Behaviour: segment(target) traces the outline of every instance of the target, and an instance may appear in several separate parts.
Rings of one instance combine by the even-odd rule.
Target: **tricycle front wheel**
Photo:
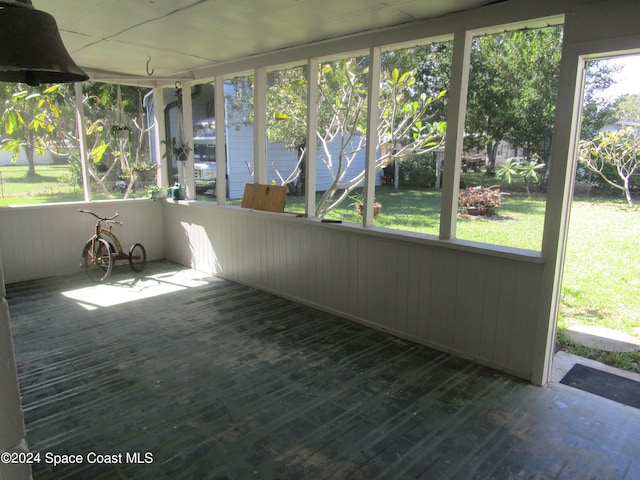
[[[95,239],[93,242],[89,242],[84,254],[84,259],[86,272],[90,279],[95,282],[101,282],[109,276],[112,270],[114,261],[114,257],[108,243],[102,239]]]

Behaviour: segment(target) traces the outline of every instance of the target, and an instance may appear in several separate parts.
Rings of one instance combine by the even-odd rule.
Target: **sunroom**
[[[84,202],[0,208],[0,247],[4,285],[75,274],[88,222],[76,212],[83,207],[106,215],[116,210],[127,223],[123,243],[144,243],[148,261],[166,261],[296,303],[387,334],[398,341],[423,346],[530,383],[524,387],[544,391],[551,378],[556,321],[575,166],[575,153],[586,61],[640,52],[640,5],[632,0],[501,1],[468,0],[446,4],[431,1],[343,2],[224,2],[183,0],[178,2],[86,2],[66,0],[50,5],[35,0],[35,7],[51,13],[56,19],[68,51],[92,80],[153,88],[153,105],[166,105],[165,93],[179,82],[184,93],[201,84],[214,84],[217,172],[227,172],[224,85],[230,79],[250,76],[253,80],[253,140],[245,149],[252,152],[252,182],[270,185],[266,129],[267,73],[302,66],[307,76],[307,128],[304,215],[273,213],[227,204],[227,175],[217,174],[217,202],[196,201],[193,151],[179,176],[185,187],[185,199],[92,201],[87,191]],[[374,204],[378,151],[369,147],[364,154],[364,211],[361,224],[324,222],[315,215],[318,163],[307,159],[319,156],[314,126],[317,121],[317,80],[322,62],[353,56],[366,58],[369,66],[366,145],[375,145],[376,118],[372,104],[376,106],[383,51],[437,42],[452,42],[452,55],[439,224],[434,234],[419,234],[374,226]],[[563,46],[544,223],[537,250],[485,244],[459,238],[456,228],[471,44],[474,37],[505,31],[545,27],[563,24]],[[11,335],[11,304],[4,297],[0,318],[1,338],[0,451],[27,451]],[[154,147],[163,183],[171,178],[170,166],[163,162],[165,118],[156,108]],[[640,469],[637,458],[627,455],[628,445],[619,449],[618,478],[632,478]],[[181,119],[186,142],[193,142],[192,95],[183,95]],[[617,423],[632,432],[640,417],[634,409],[626,409]],[[352,471],[335,465],[318,475],[323,478]],[[394,479],[390,461],[371,472]],[[8,472],[6,478],[28,478],[29,472],[17,468]],[[249,475],[252,460],[244,458],[239,472]],[[549,467],[544,474],[562,474],[562,467]],[[479,448],[461,451],[463,455],[479,455]],[[451,478],[465,478],[462,470]],[[427,479],[429,465],[421,467]],[[526,475],[528,465],[518,465]]]

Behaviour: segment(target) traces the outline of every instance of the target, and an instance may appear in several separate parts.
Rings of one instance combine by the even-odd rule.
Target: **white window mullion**
[[[191,87],[191,82],[182,82],[182,89],[183,125],[183,140],[190,148],[189,154],[187,160],[183,162],[184,174],[183,182],[186,187],[186,197],[189,201],[195,199],[194,161],[193,125]]]
[[[218,204],[222,204],[226,203],[227,180],[226,174],[227,170],[226,145],[226,121],[225,108],[224,79],[221,75],[215,78],[214,95],[214,108],[216,141],[216,152],[215,156],[216,160],[216,195]]]
[[[88,161],[85,125],[85,121],[83,101],[82,83],[77,82],[74,84],[76,107],[76,121],[79,143],[80,157],[83,183],[84,197],[84,201],[88,202],[91,201],[91,192],[87,161]]]
[[[455,34],[451,72],[451,77],[447,118],[447,128],[443,166],[444,170],[442,192],[440,226],[440,239],[446,240],[455,238],[461,163],[463,148],[464,127],[466,115],[467,98],[472,40],[472,33],[468,31],[463,31]]]
[[[368,107],[367,112],[366,157],[365,172],[363,225],[370,226],[373,224],[373,217],[375,189],[377,146],[378,140],[377,138],[379,107],[378,108],[380,85],[381,61],[381,49],[378,47],[373,47],[370,51],[369,80],[369,88],[367,100]]]
[[[254,183],[263,184],[267,184],[266,163],[266,121],[267,117],[266,110],[267,72],[265,67],[255,68],[254,77],[254,172]]]
[[[169,166],[171,155],[166,155],[166,145],[162,142],[165,138],[165,127],[166,129],[164,114],[164,92],[162,87],[157,87],[153,89],[153,109],[154,115],[153,122],[155,134],[153,140],[153,147],[155,151],[155,156],[158,167],[157,181],[157,185],[161,186],[167,182],[170,177],[169,172]]]
[[[307,131],[305,167],[305,212],[307,217],[315,217],[317,177],[317,139],[318,117],[319,63],[317,59],[309,59],[307,67]]]

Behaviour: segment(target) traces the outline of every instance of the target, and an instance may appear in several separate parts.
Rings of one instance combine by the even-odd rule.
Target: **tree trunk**
[[[27,176],[32,177],[36,176],[34,158],[34,147],[32,146],[25,146],[24,148],[28,163],[28,167]]]
[[[399,189],[400,166],[398,159],[392,157],[392,161],[394,162],[394,189],[397,190]]]
[[[487,144],[487,148],[488,162],[486,170],[486,175],[492,177],[495,175],[496,154],[499,143],[492,141]]]
[[[624,189],[625,197],[627,201],[629,206],[634,206],[634,202],[631,193],[629,178],[625,178],[624,181]]]

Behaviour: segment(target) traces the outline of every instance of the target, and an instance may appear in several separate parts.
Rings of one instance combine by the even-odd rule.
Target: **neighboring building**
[[[13,153],[8,151],[0,151],[0,166],[16,165],[20,165],[24,166],[28,165],[26,154],[22,150],[20,153],[16,162],[15,163],[12,161]],[[34,159],[35,165],[50,165],[54,163],[54,161],[50,153],[48,151],[42,156],[41,156],[34,152]]]
[[[640,122],[625,121],[621,120],[611,124],[607,124],[599,131],[604,132],[616,132],[626,127],[633,127],[636,131],[640,131]]]
[[[218,194],[215,190],[214,181],[219,173],[216,165],[215,136],[212,124],[215,126],[213,84],[202,84],[192,90],[192,105],[194,132],[194,174],[197,193]],[[227,168],[227,197],[231,199],[242,198],[245,183],[253,183],[254,160],[253,127],[247,119],[247,111],[225,108],[225,121]],[[287,178],[294,170],[298,162],[298,152],[287,148],[280,143],[267,142],[267,183],[275,182],[280,185],[280,176]],[[168,139],[179,136],[178,106],[174,91],[165,90],[165,122]],[[324,191],[331,185],[333,178],[324,161],[324,152],[319,151],[317,159],[317,191]],[[364,170],[365,160],[365,149],[357,154],[345,181]],[[145,107],[151,119],[154,107],[151,95],[145,97]],[[179,177],[177,161],[173,160],[174,177],[166,181],[172,185]],[[340,141],[334,141],[330,148],[331,154],[337,158],[340,146]],[[225,83],[225,97],[234,95],[234,86],[230,83]],[[153,159],[155,149],[150,148]]]

